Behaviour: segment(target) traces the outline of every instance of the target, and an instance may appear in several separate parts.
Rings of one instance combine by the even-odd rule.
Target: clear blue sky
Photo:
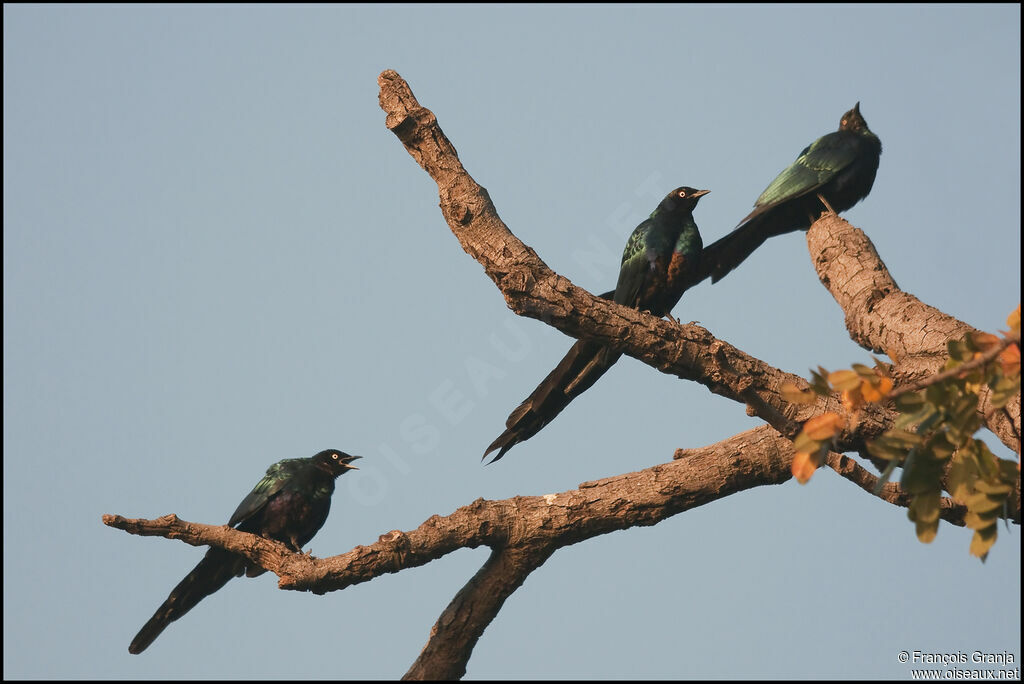
[[[440,611],[486,558],[487,549],[464,550],[436,562],[323,597],[277,590],[274,576],[236,580],[173,625],[140,657],[126,653],[131,637],[203,553],[177,541],[133,537],[101,525],[103,513],[223,523],[270,463],[335,447],[363,455],[362,470],[340,479],[330,520],[310,545],[317,556],[337,554],[481,498],[545,494],[669,460],[675,448],[703,446],[759,424],[741,406],[626,358],[534,439],[484,469],[479,458],[506,418],[570,346],[572,340],[539,322],[515,317],[477,264],[460,249],[440,215],[435,185],[386,128],[377,101],[379,71],[394,67],[437,118],[509,227],[560,273],[596,293],[613,288],[619,254],[631,229],[676,185],[710,188],[695,215],[707,242],[731,230],[777,173],[856,102],[885,147],[873,192],[845,216],[868,233],[902,288],[974,326],[995,332],[1020,299],[1020,6],[280,6],[160,7],[4,5],[4,677],[113,678],[229,677],[398,678],[416,657]],[[479,642],[468,668],[469,678],[909,677],[898,651],[1020,653],[1020,528],[1004,529],[986,565],[967,555],[970,532],[943,524],[933,545],[919,545],[904,511],[874,499],[829,471],[809,483],[760,488],[644,528],[605,536],[560,551],[515,593]],[[846,335],[842,313],[814,276],[803,235],[774,238],[724,281],[689,291],[673,312],[779,368],[798,373],[871,361]]]

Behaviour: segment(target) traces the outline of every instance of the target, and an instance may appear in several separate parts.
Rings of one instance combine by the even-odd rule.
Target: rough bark
[[[462,677],[475,644],[508,597],[559,548],[610,532],[657,523],[673,515],[752,487],[783,483],[791,477],[792,439],[806,420],[829,410],[847,418],[849,427],[836,442],[836,450],[862,452],[867,442],[890,426],[896,414],[889,408],[872,404],[854,416],[848,415],[837,396],[820,397],[811,405],[791,404],[780,393],[784,382],[806,387],[806,381],[744,353],[698,325],[678,325],[594,296],[550,270],[532,249],[518,240],[502,222],[485,189],[470,177],[431,112],[419,105],[405,81],[390,69],[379,76],[381,106],[387,114],[386,125],[438,185],[441,211],[463,249],[482,265],[515,313],[541,320],[574,337],[590,337],[667,373],[700,383],[711,391],[741,403],[768,423],[704,448],[678,450],[672,462],[584,484],[567,492],[494,501],[479,499],[443,517],[435,515],[411,532],[390,531],[371,544],[325,559],[293,553],[278,543],[228,528],[184,522],[171,515],[153,521],[104,515],[103,523],[135,534],[164,536],[229,549],[278,574],[280,588],[324,593],[424,564],[462,548],[490,547],[491,555],[440,616],[418,658],[406,674],[406,679],[449,679]],[[824,216],[808,232],[808,245],[820,278],[844,310],[851,336],[865,348],[890,354],[897,378],[913,379],[934,372],[943,364],[946,341],[973,329],[899,291],[865,235],[838,217]],[[832,452],[825,461],[833,470],[870,493],[878,479],[851,458]],[[987,424],[1010,448],[1019,448],[1020,398],[1002,417],[986,414]],[[882,489],[881,499],[906,507],[910,499],[892,482]],[[951,501],[943,501],[942,518],[962,526],[964,509]]]
[[[922,302],[916,297],[900,289],[865,234],[837,216],[829,215],[814,223],[806,236],[813,264],[823,285],[828,289],[845,314],[846,326],[853,341],[868,350],[887,354],[894,363],[894,375],[899,385],[939,372],[948,358],[946,342],[962,338],[976,329]],[[990,391],[984,387],[979,410],[988,428],[1011,450],[1020,453],[1021,407],[1019,394],[1004,410],[993,410],[990,403]]]

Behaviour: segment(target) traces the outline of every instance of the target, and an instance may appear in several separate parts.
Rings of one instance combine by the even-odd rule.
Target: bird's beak
[[[853,111],[857,113],[858,115],[860,114],[859,107],[859,101],[858,101],[853,109]]]
[[[351,462],[362,457],[357,455],[351,455],[342,463],[349,469],[359,469],[359,468],[351,464]]]
[[[706,194],[710,193],[710,190],[706,189],[704,190],[700,190],[696,192],[691,195],[691,198],[694,198],[706,195]]]

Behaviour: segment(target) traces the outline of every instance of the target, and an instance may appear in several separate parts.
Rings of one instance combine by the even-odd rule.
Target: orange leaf
[[[879,401],[886,396],[893,386],[892,382],[888,377],[883,377],[878,380],[877,384],[866,382],[862,383],[861,388],[861,394],[866,401],[873,402]]]
[[[859,408],[860,405],[864,403],[864,398],[862,395],[860,385],[842,392],[841,398],[844,406],[847,410],[852,412]]]
[[[1020,329],[1020,318],[1021,308],[1019,303],[1015,311],[1010,314],[1007,319],[1007,324],[1012,330],[1019,331]]]
[[[830,439],[841,431],[844,425],[843,419],[838,415],[832,412],[828,412],[813,418],[805,423],[803,431],[811,438],[818,441],[822,441]]]
[[[1010,376],[1020,373],[1020,347],[1016,344],[1011,344],[1002,350],[997,358],[999,363],[1002,368],[1004,375]]]
[[[791,467],[792,474],[797,479],[800,484],[805,484],[810,479],[817,468],[818,467],[816,461],[811,454],[804,452],[797,452],[794,457]]]

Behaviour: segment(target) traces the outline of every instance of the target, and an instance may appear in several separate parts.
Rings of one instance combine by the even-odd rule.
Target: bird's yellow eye
[[[685,198],[686,196],[686,192],[685,190],[681,190],[678,192],[678,196],[681,198]]]
[[[331,455],[334,460],[338,460],[339,459],[339,455],[337,453],[335,453]]]

